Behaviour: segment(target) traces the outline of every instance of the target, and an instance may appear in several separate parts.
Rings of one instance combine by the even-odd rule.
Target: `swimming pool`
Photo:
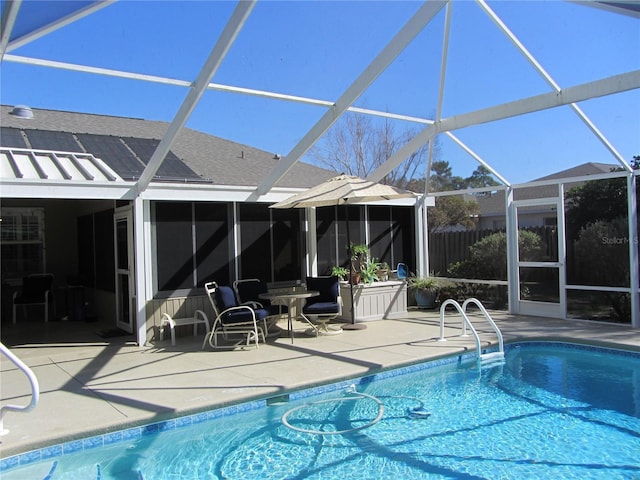
[[[396,478],[400,479],[457,478],[521,479],[526,478],[627,479],[640,477],[640,353],[556,343],[530,342],[506,346],[506,365],[478,370],[471,355],[441,360],[261,402],[253,402],[235,408],[232,416],[220,410],[68,444],[64,447],[44,450],[2,460],[2,478],[6,480],[32,478],[70,479],[83,478],[117,479],[320,478]]]

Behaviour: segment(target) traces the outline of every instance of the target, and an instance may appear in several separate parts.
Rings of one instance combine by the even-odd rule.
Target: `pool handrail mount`
[[[499,362],[504,363],[504,345],[502,333],[480,301],[475,298],[469,298],[460,305],[455,299],[448,299],[443,302],[440,308],[440,336],[438,341],[442,342],[447,341],[444,335],[444,330],[445,310],[448,305],[453,305],[462,318],[462,332],[461,337],[467,337],[467,325],[475,337],[478,365],[482,366]],[[482,353],[481,345],[479,335],[466,313],[467,308],[469,304],[473,304],[478,307],[498,337],[498,352]]]

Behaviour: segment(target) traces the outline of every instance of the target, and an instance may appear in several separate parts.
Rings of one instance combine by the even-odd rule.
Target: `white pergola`
[[[145,74],[14,55],[12,51],[112,4],[112,0],[85,2],[84,7],[45,22],[27,33],[16,35],[12,33],[19,20],[22,0],[4,2],[0,51],[2,62],[11,62],[182,87],[189,91],[135,187],[134,214],[136,219],[136,261],[144,262],[144,219],[149,219],[149,208],[144,202],[145,192],[176,137],[207,90],[213,90],[323,107],[327,110],[247,197],[246,201],[257,201],[271,192],[273,187],[309,150],[346,111],[415,123],[422,126],[415,136],[369,176],[370,180],[379,181],[418,149],[431,143],[436,135],[444,134],[472,157],[476,162],[489,170],[506,191],[507,231],[514,222],[513,185],[488,160],[484,159],[455,135],[456,130],[540,111],[568,106],[610,153],[621,167],[627,179],[629,210],[629,238],[638,238],[635,173],[628,162],[577,103],[640,88],[640,70],[634,70],[576,85],[560,85],[484,0],[476,0],[476,4],[533,68],[549,87],[549,92],[443,118],[442,108],[450,31],[452,0],[427,0],[341,94],[338,98],[330,100],[296,96],[278,92],[245,88],[211,82],[256,5],[257,1],[239,1],[196,78],[181,80]],[[435,118],[425,118],[356,107],[354,103],[443,9],[445,10],[443,47],[441,57],[440,84]],[[640,329],[638,250],[633,241],[629,243],[632,325]],[[640,18],[640,5],[636,2],[583,1],[584,6],[607,9],[622,15]],[[421,207],[418,212],[419,270],[429,272],[425,229],[426,209]],[[508,243],[508,265],[511,279],[516,268],[517,239],[511,238]],[[510,310],[517,313],[516,300],[518,286],[510,282]],[[139,276],[137,292],[146,292],[145,279]],[[144,311],[144,297],[138,296],[138,311]],[[429,174],[432,157],[430,148],[427,170]],[[142,262],[137,270],[144,271]]]

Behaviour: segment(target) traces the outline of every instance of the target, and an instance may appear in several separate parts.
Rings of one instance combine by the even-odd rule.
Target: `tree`
[[[417,132],[413,129],[407,129],[399,132],[388,119],[381,120],[373,119],[371,116],[347,112],[341,118],[327,133],[325,137],[311,150],[310,155],[317,164],[334,171],[364,178],[368,176],[410,140]],[[411,155],[383,179],[383,183],[389,184],[405,189],[409,188],[421,165],[426,162],[427,146],[423,146]]]
[[[490,186],[497,186],[499,183],[492,177],[490,172],[487,168],[482,165],[480,165],[472,172],[471,176],[466,179],[466,184],[467,188],[480,188]]]
[[[435,206],[428,209],[428,221],[429,231],[434,233],[442,231],[449,227],[457,227],[461,226],[467,229],[475,228],[479,211],[479,205],[473,197],[464,198],[460,196],[444,196],[435,198]],[[468,188],[475,188],[498,184],[485,167],[479,166],[470,177],[464,178],[453,175],[451,167],[447,161],[433,161],[430,178],[430,191],[453,191]]]
[[[427,217],[428,221],[429,231],[433,233],[441,232],[448,227],[454,227],[461,226],[467,229],[473,229],[476,224],[477,215],[479,212],[479,204],[474,200],[466,200],[460,196],[448,196],[444,197],[437,197],[435,201],[435,206],[429,208]]]
[[[465,180],[461,177],[457,176],[453,176],[450,164],[446,161],[433,161],[432,163],[429,187],[429,191],[441,191],[458,190],[465,187]]]
[[[573,240],[577,239],[582,228],[590,224],[600,221],[610,222],[618,218],[626,216],[628,211],[626,183],[624,177],[600,180],[588,181],[583,184],[569,190],[566,195],[567,205],[566,221],[568,238]],[[631,165],[633,169],[640,169],[640,156],[634,156]],[[620,171],[622,168],[616,168],[612,171]]]
[[[578,272],[576,274],[576,283],[590,285],[619,286],[629,287],[628,227],[625,218],[618,218],[611,221],[598,221],[589,224],[580,230],[578,238],[574,243],[575,249],[575,261]],[[604,291],[602,295],[613,311],[612,317],[617,321],[630,322],[630,302],[629,295],[625,293]]]
[[[610,179],[588,181],[583,184],[573,188],[566,194],[567,204],[566,225],[570,251],[573,246],[573,254],[568,259],[568,281],[574,284],[612,287],[629,286],[629,241],[628,216],[627,185],[624,178],[612,178]],[[629,294],[604,291],[603,296],[609,303],[617,321],[630,321]],[[633,169],[640,169],[640,156],[634,156],[631,165]],[[637,199],[640,202],[640,192]],[[613,170],[620,171],[620,167]]]
[[[409,128],[399,132],[388,119],[377,121],[370,116],[347,112],[311,151],[311,156],[318,165],[335,171],[365,178],[384,163],[416,134],[415,130]],[[474,228],[478,212],[478,204],[473,198],[451,197],[437,197],[435,207],[429,209],[428,222],[431,231],[440,231],[448,227]],[[451,165],[446,161],[436,160],[432,162],[430,180],[430,191],[446,191],[497,184],[486,168],[480,166],[467,178],[452,175]],[[384,178],[382,182],[404,189],[420,193],[424,192],[425,176],[418,177],[419,168],[426,163],[428,145],[425,145],[412,154]],[[437,142],[434,145],[434,159],[440,154]]]

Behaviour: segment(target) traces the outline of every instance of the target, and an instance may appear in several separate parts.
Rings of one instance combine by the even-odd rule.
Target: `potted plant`
[[[378,272],[379,266],[378,262],[374,259],[370,259],[368,258],[362,267],[360,272],[363,283],[368,284],[378,280]]]
[[[369,249],[366,244],[351,244],[350,248],[351,254],[352,277],[351,282],[354,284],[358,284],[362,279],[363,274],[362,273],[365,268],[370,256]]]
[[[332,269],[331,273],[333,276],[337,276],[341,281],[345,281],[347,278],[349,274],[349,270],[347,268],[340,266],[334,266]]]
[[[389,277],[390,268],[388,264],[385,262],[379,262],[378,265],[377,275],[379,281],[387,281]]]
[[[413,294],[416,301],[417,306],[421,308],[431,308],[435,307],[439,291],[440,285],[438,279],[435,277],[430,276],[428,277],[410,277],[408,280],[408,287]]]

